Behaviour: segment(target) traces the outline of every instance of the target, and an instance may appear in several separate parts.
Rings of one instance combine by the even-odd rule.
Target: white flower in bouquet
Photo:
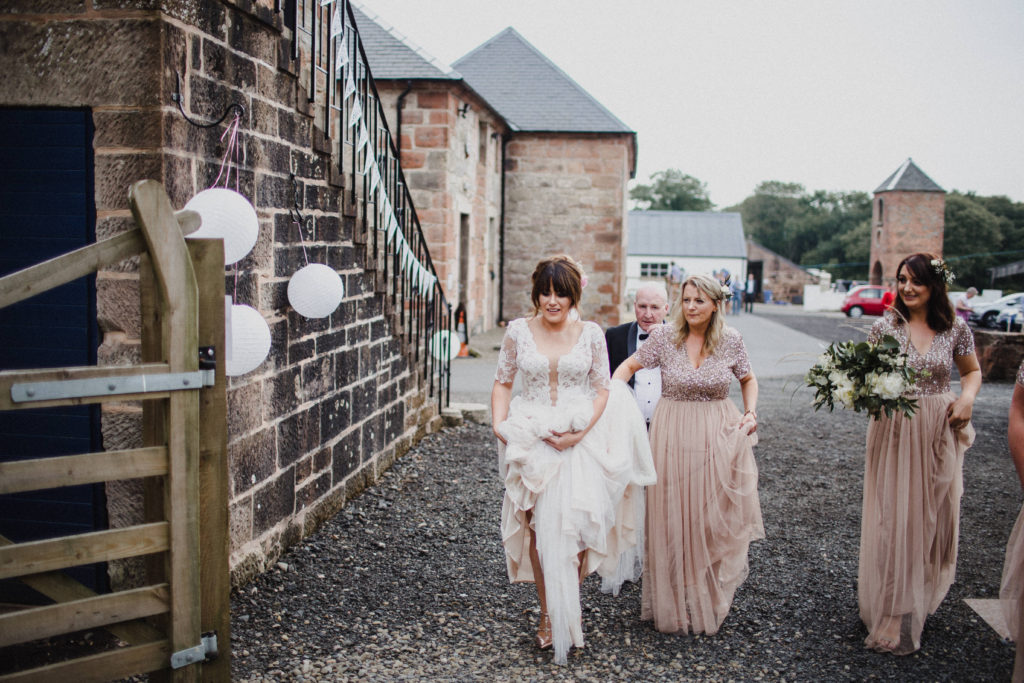
[[[885,400],[893,400],[898,398],[902,395],[906,388],[906,383],[899,374],[893,372],[891,373],[873,373],[871,377],[871,392]]]
[[[853,381],[844,375],[842,375],[841,380],[836,383],[836,389],[834,393],[836,399],[844,406],[848,408],[853,407],[856,395],[856,387]]]

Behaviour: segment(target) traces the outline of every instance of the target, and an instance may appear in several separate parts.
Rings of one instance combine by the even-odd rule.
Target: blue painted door
[[[94,240],[92,125],[90,112],[82,110],[46,110],[0,109],[0,276],[84,246]],[[89,276],[0,310],[0,370],[88,365],[96,363],[97,334],[94,278]],[[103,485],[86,485],[0,496],[0,533],[17,542],[91,531],[107,527]],[[101,449],[98,406],[83,406],[0,412],[0,460],[82,453]],[[68,572],[97,591],[107,589],[105,565],[97,565]],[[0,587],[0,598],[26,599],[14,581]]]

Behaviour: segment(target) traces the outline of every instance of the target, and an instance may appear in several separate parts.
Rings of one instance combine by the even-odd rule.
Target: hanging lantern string
[[[298,229],[299,238],[303,253],[305,263],[308,267],[309,261],[303,231],[304,224],[304,219],[297,210],[292,210],[292,222]]]
[[[235,190],[239,193],[239,170],[240,162],[239,135],[241,117],[236,113],[232,122],[225,130],[220,138],[223,143],[226,137],[227,141],[224,155],[222,159],[217,177],[210,188],[216,187],[220,181],[222,176],[224,177],[224,185],[225,189],[230,185],[231,167],[233,162],[235,174]]]

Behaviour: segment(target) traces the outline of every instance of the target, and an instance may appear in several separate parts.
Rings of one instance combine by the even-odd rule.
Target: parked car
[[[884,308],[882,304],[882,296],[886,290],[880,285],[861,285],[852,288],[844,299],[841,309],[847,316],[856,318],[865,315],[882,315]]]
[[[1024,323],[1024,314],[1019,307],[1016,307],[1007,309],[1000,313],[996,319],[994,326],[997,330],[1010,331],[1017,332],[1022,330],[1022,323]]]
[[[1004,296],[992,302],[975,305],[970,317],[971,321],[982,327],[992,327],[996,326],[996,322],[1001,313],[1008,310],[1020,310],[1020,303],[1024,293],[1017,293]]]

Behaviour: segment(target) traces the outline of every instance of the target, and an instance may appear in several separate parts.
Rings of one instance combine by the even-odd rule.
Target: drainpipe
[[[411,90],[413,86],[412,80],[406,82],[406,88],[401,92],[396,101],[396,149],[400,162],[401,158],[401,143],[402,115],[404,100]]]
[[[500,324],[505,318],[504,313],[504,272],[505,250],[506,202],[506,152],[508,137],[505,133],[501,137],[501,163],[500,186],[500,208],[501,214],[499,224],[499,253],[498,276],[498,320],[495,322]]]

